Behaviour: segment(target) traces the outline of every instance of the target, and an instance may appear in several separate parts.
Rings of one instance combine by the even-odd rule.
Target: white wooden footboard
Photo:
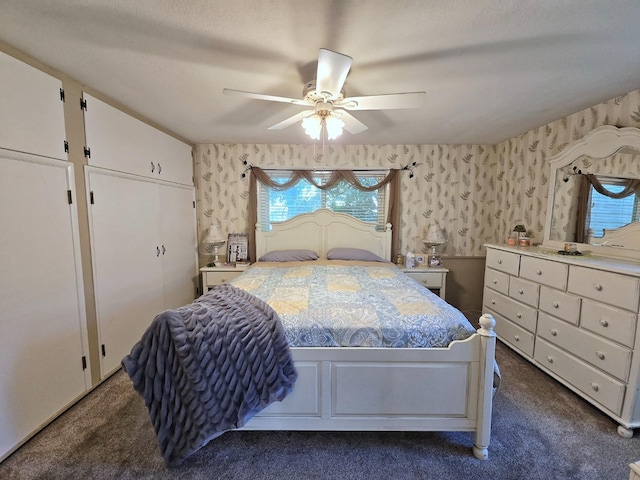
[[[283,401],[271,405],[245,425],[244,429],[259,430],[315,430],[336,431],[341,430],[364,431],[380,430],[397,431],[474,431],[473,453],[477,458],[487,459],[490,439],[495,347],[494,318],[484,314],[480,320],[481,328],[471,337],[463,341],[455,341],[447,348],[416,349],[358,348],[292,348],[293,356],[299,376],[293,392]]]

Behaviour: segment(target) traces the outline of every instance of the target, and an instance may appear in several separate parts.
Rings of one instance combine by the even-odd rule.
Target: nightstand
[[[243,266],[241,267],[225,266],[219,267],[203,267],[199,269],[202,275],[202,281],[203,293],[205,293],[215,286],[229,282],[249,267]]]
[[[401,268],[401,270],[430,290],[435,290],[439,291],[439,296],[443,299],[445,299],[446,287],[446,278],[449,271],[448,269],[440,267],[433,267],[419,266],[414,268]]]

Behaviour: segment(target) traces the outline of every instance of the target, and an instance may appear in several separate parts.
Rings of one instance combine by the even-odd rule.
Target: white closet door
[[[77,222],[74,203],[69,205],[68,190],[73,194],[73,166],[66,162],[0,150],[0,330],[0,458],[25,439],[86,390],[90,386],[89,369],[83,370],[82,357],[87,355],[86,321],[81,277]]]
[[[190,146],[111,106],[83,92],[87,105],[84,115],[87,146],[91,153],[88,161],[90,165],[143,176],[156,179],[189,185],[193,185],[193,164]]]
[[[127,355],[156,315],[163,310],[163,282],[161,245],[158,229],[158,185],[129,176],[88,168],[88,192],[93,195],[93,203],[90,207],[91,237],[97,314],[101,347],[101,372],[103,378],[119,366],[123,357]]]
[[[0,104],[2,112],[0,116],[0,148],[24,152],[61,159],[67,158],[64,148],[65,130],[63,103],[60,97],[61,81],[0,51]]]
[[[160,236],[163,247],[163,269],[165,308],[169,309],[190,303],[194,298],[198,280],[197,273],[197,247],[195,226],[194,189],[175,186],[159,185],[160,201]]]

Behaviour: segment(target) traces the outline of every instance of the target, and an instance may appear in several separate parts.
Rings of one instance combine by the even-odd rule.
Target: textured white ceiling
[[[300,111],[303,107],[223,95],[223,87],[300,99],[304,82],[314,79],[319,47],[353,56],[354,62],[345,84],[348,96],[421,91],[428,92],[423,109],[353,112],[370,130],[356,135],[345,134],[333,143],[350,144],[494,144],[640,87],[640,1],[634,0],[117,0],[0,0],[0,39],[45,64],[64,73],[194,143],[260,143],[283,144],[311,143],[298,124],[281,131],[268,131],[268,127]]]

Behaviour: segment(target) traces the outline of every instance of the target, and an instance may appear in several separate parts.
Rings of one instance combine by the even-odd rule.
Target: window
[[[598,192],[591,185],[590,196],[591,201],[590,204],[588,229],[593,230],[594,237],[602,237],[604,233],[602,229],[615,229],[640,220],[640,202],[637,194],[630,195],[626,197],[617,199],[603,195]],[[601,181],[603,187],[613,193],[619,193],[625,188],[624,185]]]
[[[287,220],[299,214],[312,212],[321,208],[327,208],[337,212],[345,213],[367,222],[385,224],[386,187],[370,192],[358,190],[343,180],[330,189],[322,190],[305,180],[301,180],[294,186],[285,190],[277,190],[262,184],[258,184],[258,221],[261,223]],[[368,186],[375,185],[384,179],[387,172],[373,171],[357,172],[356,175],[361,184]],[[290,171],[268,171],[269,176],[277,183],[284,184],[290,177]],[[319,184],[323,184],[329,179],[331,172],[314,172],[313,179]]]

